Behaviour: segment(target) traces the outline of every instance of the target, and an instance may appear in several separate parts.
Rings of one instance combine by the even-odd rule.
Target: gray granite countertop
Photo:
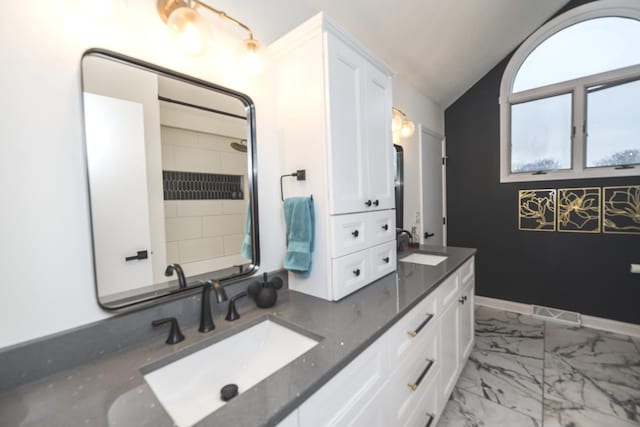
[[[242,319],[231,323],[223,320],[223,306],[214,306],[216,329],[208,334],[198,333],[197,326],[183,330],[186,340],[174,346],[165,345],[163,338],[152,339],[138,346],[12,389],[0,395],[0,426],[172,426],[173,422],[142,377],[144,372],[225,338],[265,318],[271,318],[321,337],[320,343],[303,355],[201,421],[197,426],[272,426],[277,424],[352,360],[422,299],[432,292],[446,277],[476,252],[472,249],[424,246],[429,252],[447,255],[447,259],[435,267],[399,262],[397,272],[384,277],[338,302],[330,302],[292,291],[281,291],[277,305],[267,310],[253,308],[240,314]],[[398,254],[400,259],[411,252]]]

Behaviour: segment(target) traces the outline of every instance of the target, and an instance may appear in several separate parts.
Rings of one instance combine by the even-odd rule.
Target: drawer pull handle
[[[408,384],[409,388],[413,391],[417,389],[421,382],[427,374],[428,372],[435,362],[435,360],[431,359],[425,359],[429,362],[415,383],[412,383]]]
[[[360,269],[357,269],[353,271],[353,273],[356,277],[360,275]]]
[[[389,263],[390,262],[390,258],[388,257],[384,257],[383,260],[385,263]]]
[[[389,227],[388,224],[386,224],[381,227],[381,228],[386,231],[390,228]]]
[[[357,238],[359,236],[359,232],[360,231],[356,230],[351,233],[354,237],[355,238]]]
[[[125,261],[127,262],[135,260],[143,260],[148,258],[148,252],[147,250],[143,250],[141,251],[137,251],[137,254],[132,256],[129,256],[125,257]]]
[[[431,413],[426,413],[426,414],[429,418],[429,419],[426,424],[425,427],[430,427],[432,423],[435,418],[435,414]]]
[[[429,313],[427,313],[427,318],[420,324],[418,328],[413,331],[408,331],[408,333],[411,337],[415,337],[429,322],[434,316],[433,314]]]

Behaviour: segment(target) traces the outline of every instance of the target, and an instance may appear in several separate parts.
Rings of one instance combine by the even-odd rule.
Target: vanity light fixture
[[[412,136],[415,131],[415,126],[413,122],[409,120],[404,112],[397,108],[393,107],[392,110],[392,130],[393,134],[403,138],[407,138]]]
[[[234,24],[247,32],[248,37],[244,42],[245,49],[244,58],[244,64],[248,74],[257,75],[262,71],[262,63],[259,52],[261,44],[254,38],[252,30],[246,25],[222,11],[214,8],[198,0],[157,0],[157,7],[158,12],[163,21],[168,25],[177,44],[181,50],[193,55],[203,54],[207,49],[211,34],[210,26],[206,22],[203,16],[198,13],[199,8],[205,9],[223,19]]]

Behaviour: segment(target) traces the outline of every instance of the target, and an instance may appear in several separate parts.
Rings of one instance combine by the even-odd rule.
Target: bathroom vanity
[[[289,290],[281,291],[278,303],[271,309],[244,309],[241,319],[235,322],[224,322],[220,308],[215,313],[216,330],[208,334],[198,333],[196,325],[182,329],[187,339],[176,345],[167,345],[163,335],[119,352],[6,391],[0,395],[0,425],[63,425],[130,425],[133,419],[138,426],[173,426],[174,422],[143,376],[158,370],[260,323],[269,320],[316,340],[317,344],[297,358],[196,423],[202,426],[236,425],[243,426],[290,426],[345,425],[401,425],[435,425],[473,344],[473,266],[475,250],[449,247],[427,249],[447,258],[436,266],[399,262],[397,273],[389,274],[338,302],[330,302]],[[216,360],[211,360],[208,369],[224,371],[228,367]],[[201,370],[193,369],[193,381],[198,378]]]

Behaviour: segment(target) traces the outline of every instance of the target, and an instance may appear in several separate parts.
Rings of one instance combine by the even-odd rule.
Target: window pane
[[[640,63],[640,21],[630,18],[606,17],[584,21],[566,28],[553,35],[540,44],[526,59],[517,73],[513,87],[513,93],[603,72]]]
[[[589,88],[587,94],[587,148],[586,163],[587,167],[609,166],[640,163],[640,81],[632,82],[611,87],[604,86]]]
[[[571,169],[571,128],[572,94],[566,94],[513,105],[511,109],[511,172],[529,172],[545,170]]]

